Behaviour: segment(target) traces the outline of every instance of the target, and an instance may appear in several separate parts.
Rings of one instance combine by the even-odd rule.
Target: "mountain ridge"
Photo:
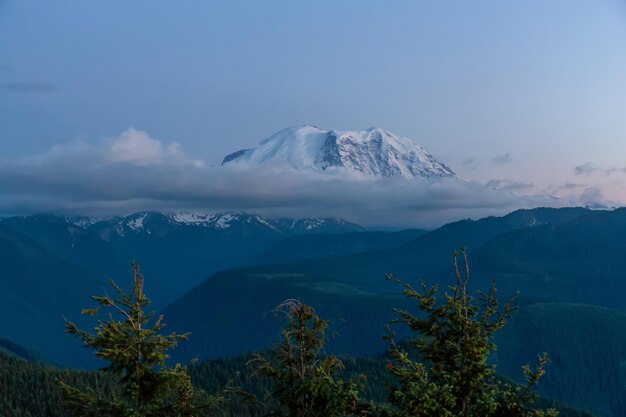
[[[282,217],[272,218],[258,214],[239,211],[230,211],[215,213],[208,213],[184,211],[173,212],[141,211],[126,215],[107,218],[96,218],[84,216],[67,216],[61,217],[65,222],[86,230],[96,230],[111,226],[118,234],[123,235],[130,232],[144,232],[151,233],[149,225],[158,223],[175,227],[200,227],[218,230],[226,230],[239,224],[255,225],[283,233],[321,232],[325,233],[334,232],[354,232],[365,230],[359,225],[337,217],[318,217],[286,218]],[[7,219],[30,218],[41,216],[46,216],[46,214],[35,214],[37,215],[13,217]]]

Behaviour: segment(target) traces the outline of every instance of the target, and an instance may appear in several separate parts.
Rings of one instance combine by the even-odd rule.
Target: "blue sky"
[[[505,180],[528,185],[527,192],[559,194],[563,189],[603,193],[603,197],[626,203],[626,192],[622,192],[626,160],[626,6],[618,0],[503,1],[290,1],[168,1],[0,0],[0,155],[4,161],[48,152],[52,146],[77,141],[92,146],[134,127],[165,143],[178,142],[186,153],[211,164],[237,149],[252,145],[288,125],[314,124],[329,129],[360,129],[376,126],[413,138],[464,177],[482,183]]]

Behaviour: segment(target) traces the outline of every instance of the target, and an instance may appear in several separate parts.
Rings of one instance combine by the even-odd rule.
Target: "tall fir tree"
[[[286,312],[287,322],[282,332],[282,340],[269,355],[257,355],[251,362],[255,367],[255,375],[269,380],[271,388],[272,400],[264,417],[342,417],[357,414],[360,407],[358,400],[359,387],[355,380],[342,380],[340,374],[344,367],[342,361],[335,356],[327,356],[322,353],[325,342],[325,333],[329,323],[318,316],[313,308],[296,300],[288,300],[280,305],[278,311]]]
[[[496,288],[494,282],[487,293],[479,291],[477,299],[468,292],[469,268],[466,253],[464,249],[462,254],[465,265],[465,277],[460,272],[455,251],[454,258],[456,284],[449,286],[441,301],[437,296],[437,286],[426,286],[422,281],[420,291],[390,275],[388,279],[402,285],[405,296],[416,301],[421,313],[415,315],[407,311],[396,310],[399,317],[394,321],[405,325],[417,335],[402,345],[412,348],[412,353],[395,343],[391,332],[386,338],[390,343],[391,360],[387,366],[398,383],[391,390],[389,407],[383,408],[381,415],[399,417],[556,417],[556,412],[552,410],[540,410],[533,407],[536,397],[531,390],[543,375],[547,357],[543,355],[539,356],[538,364],[533,370],[528,366],[523,367],[526,385],[522,387],[504,381],[496,375],[495,366],[488,364],[488,357],[496,348],[492,341],[493,334],[504,326],[516,308],[513,300],[502,307],[496,298]]]
[[[72,322],[66,322],[66,331],[80,339],[87,348],[94,350],[96,357],[109,363],[101,370],[111,375],[115,383],[113,389],[108,392],[100,392],[94,389],[79,389],[61,381],[64,405],[78,417],[196,417],[209,415],[218,412],[223,397],[194,391],[186,367],[178,365],[171,367],[166,366],[169,351],[188,336],[174,333],[162,335],[164,325],[162,315],[154,320],[154,312],[145,312],[151,302],[144,293],[144,279],[138,264],[132,263],[133,279],[132,289],[128,295],[116,283],[110,282],[117,296],[112,297],[107,294],[92,297],[98,304],[97,308],[84,309],[82,313],[91,316],[98,316],[104,308],[109,313],[99,320],[93,332],[81,330]]]

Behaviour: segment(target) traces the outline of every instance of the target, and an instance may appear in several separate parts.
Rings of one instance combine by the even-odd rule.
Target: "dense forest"
[[[59,369],[45,364],[29,361],[6,352],[0,352],[0,417],[72,417],[71,413],[63,408],[61,402],[61,390],[57,381],[61,379],[76,386],[94,388],[105,391],[111,388],[111,379],[103,373]],[[207,361],[189,367],[189,372],[195,386],[208,392],[218,392],[230,385],[238,386],[262,399],[269,400],[269,382],[261,378],[252,378],[250,374],[251,370],[248,364],[250,356]],[[363,399],[381,403],[386,397],[386,386],[392,381],[386,367],[386,361],[382,359],[355,358],[345,361],[346,368],[342,377],[351,378],[360,375],[367,375],[363,388]],[[232,417],[261,417],[264,411],[258,406],[245,401],[237,395],[229,395],[224,404],[224,415]],[[591,414],[580,412],[551,401],[540,400],[539,407],[553,407],[558,409],[561,417],[591,417]]]

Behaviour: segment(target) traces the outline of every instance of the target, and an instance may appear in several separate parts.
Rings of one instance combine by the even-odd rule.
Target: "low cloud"
[[[327,216],[340,217],[366,225],[385,226],[433,226],[461,218],[474,218],[490,215],[504,214],[518,208],[565,205],[569,202],[540,196],[518,196],[513,192],[527,189],[533,185],[509,180],[494,180],[487,186],[454,178],[415,181],[402,179],[368,179],[348,177],[339,172],[331,173],[297,172],[281,166],[246,168],[241,166],[212,167],[186,153],[179,143],[160,141],[139,130],[129,129],[118,137],[105,140],[95,145],[77,141],[53,147],[46,153],[0,163],[0,213],[17,214],[47,211],[72,214],[111,215],[141,210],[174,210],[215,211],[238,210],[256,212],[270,216]]]
[[[533,187],[535,184],[517,181],[509,179],[492,179],[486,183],[486,186],[492,189],[497,190],[518,191],[527,190]]]
[[[603,201],[604,197],[602,191],[599,187],[587,187],[583,192],[580,197],[582,202],[587,203],[599,203]]]
[[[617,199],[615,194],[610,191],[616,187],[623,188],[619,183],[611,183],[597,184],[593,185],[584,183],[578,183],[567,182],[560,184],[552,184],[545,188],[544,192],[550,195],[557,195],[563,201],[567,202],[567,205],[574,206],[588,206],[594,208],[598,208],[621,207],[623,204]],[[614,195],[613,196],[607,195],[607,192]]]

